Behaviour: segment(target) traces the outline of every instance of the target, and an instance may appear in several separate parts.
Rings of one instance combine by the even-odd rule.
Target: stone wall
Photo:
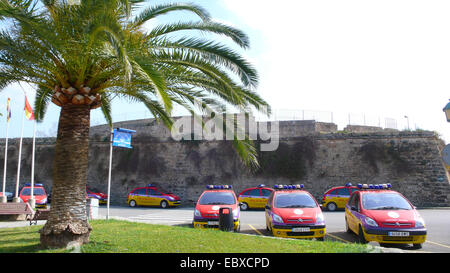
[[[202,192],[206,184],[232,184],[237,194],[245,188],[261,184],[303,184],[316,198],[319,202],[324,192],[331,187],[347,183],[390,183],[417,206],[450,206],[450,186],[446,171],[440,156],[444,144],[431,132],[384,132],[362,133],[338,133],[329,126],[331,132],[323,133],[322,127],[309,121],[296,124],[295,122],[280,122],[280,142],[278,150],[273,152],[260,152],[261,170],[251,171],[244,167],[229,141],[174,141],[166,128],[152,120],[142,120],[117,124],[113,126],[136,130],[137,134],[133,138],[132,143],[133,149],[114,148],[113,159],[111,200],[113,204],[126,205],[127,193],[136,187],[152,183],[157,185],[165,191],[173,192],[181,197],[184,205],[191,205]],[[106,192],[109,160],[109,130],[104,126],[91,127],[90,156],[88,179],[87,183]],[[37,139],[35,181],[43,183],[49,191],[52,183],[52,168],[55,138]],[[17,168],[18,139],[11,139],[9,143],[8,156],[7,191],[14,191]],[[31,139],[24,139],[21,184],[29,181],[31,158]],[[4,140],[0,145],[0,166],[3,166]]]

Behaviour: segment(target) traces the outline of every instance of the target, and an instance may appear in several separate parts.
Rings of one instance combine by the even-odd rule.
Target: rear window
[[[236,200],[234,195],[230,192],[205,192],[200,199],[199,202],[200,205],[231,205],[236,203]]]
[[[275,208],[312,208],[317,207],[317,205],[315,201],[309,194],[305,193],[293,192],[295,193],[280,193],[275,196],[274,205]]]
[[[367,193],[362,196],[362,208],[369,210],[409,210],[413,209],[409,202],[401,195],[397,193]]]

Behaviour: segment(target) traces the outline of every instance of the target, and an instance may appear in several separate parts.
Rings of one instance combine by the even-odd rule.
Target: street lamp
[[[450,102],[443,108],[443,112],[444,111],[448,122],[450,122]]]
[[[407,126],[408,130],[410,130],[409,123],[409,117],[405,115],[404,118],[408,119],[407,120]]]

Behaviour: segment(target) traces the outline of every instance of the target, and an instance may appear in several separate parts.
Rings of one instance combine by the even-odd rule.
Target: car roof
[[[265,189],[274,191],[273,190],[275,189],[268,187],[249,187],[251,188],[247,188],[241,191],[244,191],[256,189]]]
[[[396,193],[400,194],[399,192],[392,190],[386,190],[382,189],[384,190],[377,189],[379,190],[375,189],[373,190],[371,189],[367,190],[361,190],[357,192],[360,192],[361,194],[374,193]]]
[[[230,192],[234,193],[234,190],[230,189],[207,189],[202,192]]]

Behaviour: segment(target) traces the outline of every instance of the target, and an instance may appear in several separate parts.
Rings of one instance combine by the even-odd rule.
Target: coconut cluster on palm
[[[235,51],[207,36],[195,36],[197,32],[226,36],[243,49],[249,48],[248,37],[241,31],[233,27],[211,20],[209,13],[201,7],[194,4],[175,3],[151,5],[139,0],[82,0],[75,4],[64,0],[0,0],[0,20],[6,22],[8,29],[0,33],[0,89],[14,82],[26,82],[32,85],[36,91],[34,110],[36,119],[42,122],[49,102],[61,107],[53,168],[52,203],[49,219],[41,230],[41,245],[59,247],[75,242],[88,243],[91,229],[86,216],[85,193],[88,166],[90,111],[99,107],[111,127],[111,99],[120,98],[143,103],[154,117],[170,127],[172,123],[171,111],[176,104],[192,112],[197,111],[198,101],[215,111],[221,111],[227,103],[241,109],[253,108],[268,113],[268,105],[255,91],[258,80],[257,72],[248,61]],[[234,147],[246,165],[257,164],[255,148],[250,141],[234,139]],[[143,28],[145,23],[155,18],[173,12],[183,12],[191,18],[185,22],[161,24],[151,29]]]

